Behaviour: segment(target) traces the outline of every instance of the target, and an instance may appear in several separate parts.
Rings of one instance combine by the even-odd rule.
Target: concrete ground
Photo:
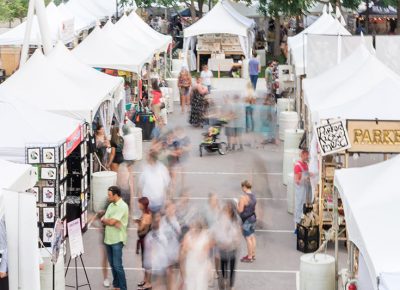
[[[303,253],[296,251],[296,238],[293,232],[293,216],[287,213],[286,187],[282,183],[282,172],[283,144],[273,145],[267,145],[263,148],[251,148],[247,147],[241,152],[235,151],[223,156],[216,154],[206,154],[201,158],[198,153],[198,148],[204,129],[190,127],[187,122],[187,115],[182,115],[176,107],[175,112],[169,115],[169,126],[183,126],[193,145],[190,157],[181,169],[185,187],[189,188],[193,206],[206,203],[208,194],[213,191],[222,199],[238,198],[241,192],[240,182],[245,179],[252,180],[254,187],[254,191],[257,195],[259,212],[258,217],[259,221],[256,233],[257,241],[257,260],[251,264],[247,264],[238,262],[235,289],[240,290],[266,290],[281,289],[285,290],[298,289],[299,281],[300,258]],[[101,243],[101,232],[94,223],[84,235],[85,253],[83,257],[90,281],[93,289],[104,289],[101,267],[102,248]],[[128,244],[124,251],[124,265],[127,273],[128,289],[136,289],[136,283],[142,280],[142,273],[139,256],[135,254],[135,249],[137,236],[136,231],[131,224]],[[341,243],[339,265],[344,266],[346,262],[346,250]],[[246,253],[244,239],[238,256],[242,258]],[[75,279],[71,271],[67,278],[67,284],[74,283]],[[135,172],[140,173],[142,161],[135,164]],[[80,280],[84,281],[82,268],[78,265]],[[215,280],[212,289],[219,289]],[[327,252],[332,253],[331,245]],[[145,148],[149,146],[146,142]]]

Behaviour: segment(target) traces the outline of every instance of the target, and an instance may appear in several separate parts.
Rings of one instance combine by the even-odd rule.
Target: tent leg
[[[30,0],[29,3],[27,18],[26,28],[25,32],[24,41],[22,48],[20,62],[19,68],[20,67],[27,61],[29,49],[31,31],[32,29],[32,25],[35,7],[34,2],[35,4],[35,0]]]

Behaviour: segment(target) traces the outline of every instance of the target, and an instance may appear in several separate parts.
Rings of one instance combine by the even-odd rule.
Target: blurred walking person
[[[190,89],[192,85],[192,79],[190,74],[187,68],[183,67],[178,77],[178,86],[180,94],[180,95],[181,110],[183,114],[185,111],[185,107],[190,105],[190,101],[189,97],[190,93]]]
[[[209,232],[206,230],[204,221],[200,218],[197,218],[192,224],[189,231],[185,236],[182,246],[181,255],[181,261],[184,265],[184,281],[186,290],[208,290],[208,286],[210,269],[210,265],[209,252],[212,246]]]
[[[252,55],[252,57],[249,61],[249,70],[250,80],[252,84],[254,90],[256,90],[258,77],[261,70],[261,67],[260,62],[257,57],[257,53],[254,51]]]
[[[113,276],[113,287],[122,290],[127,290],[126,278],[122,260],[123,252],[123,248],[126,244],[127,240],[127,233],[128,217],[129,213],[127,204],[122,200],[120,189],[116,186],[112,186],[108,188],[108,199],[110,203],[105,214],[101,219],[102,222],[105,226],[105,231],[104,244],[105,242],[109,262]]]
[[[149,205],[149,201],[146,197],[142,197],[138,200],[139,208],[142,212],[142,216],[138,219],[134,220],[137,224],[137,228],[138,239],[136,247],[137,255],[140,249],[142,266],[144,269],[144,257],[146,249],[145,246],[145,237],[149,232],[151,228],[152,218],[151,213],[148,207]],[[143,287],[146,283],[151,284],[151,278],[145,270],[143,281],[138,283],[138,287]]]
[[[255,211],[257,202],[256,197],[252,192],[252,184],[246,180],[241,183],[241,186],[243,193],[238,203],[238,212],[242,220],[242,233],[246,241],[247,247],[247,255],[241,258],[241,262],[251,263],[255,260],[256,240],[255,233],[256,217],[256,213]]]
[[[238,219],[236,208],[232,201],[230,201],[225,204],[221,215],[213,229],[213,236],[217,247],[219,251],[219,255],[221,260],[221,269],[222,277],[220,285],[220,289],[227,289],[232,290],[234,286],[237,251],[240,245],[240,239],[241,235],[240,230],[240,225]]]

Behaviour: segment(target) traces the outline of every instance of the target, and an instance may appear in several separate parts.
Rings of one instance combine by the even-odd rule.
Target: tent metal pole
[[[51,52],[52,48],[52,44],[51,40],[50,33],[49,25],[45,8],[44,1],[45,0],[35,0],[36,5],[35,6],[38,21],[41,34],[41,37],[44,51],[45,55],[47,55]]]
[[[338,192],[336,188],[334,188],[333,192],[334,212],[333,226],[335,241],[334,239],[335,252],[334,250],[335,256],[335,288],[333,289],[337,290],[338,288],[338,277],[339,279],[338,270],[338,236],[339,232],[338,215]]]
[[[29,3],[27,18],[26,27],[24,38],[24,40],[21,53],[20,63],[19,67],[23,66],[27,60],[28,59],[28,55],[30,42],[30,38],[32,27],[34,13],[35,7],[35,0],[30,0]]]

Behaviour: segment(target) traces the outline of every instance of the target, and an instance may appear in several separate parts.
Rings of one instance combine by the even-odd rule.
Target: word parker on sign
[[[400,143],[400,130],[383,130],[375,129],[371,130],[365,129],[354,129],[354,144],[384,144],[399,145]]]

